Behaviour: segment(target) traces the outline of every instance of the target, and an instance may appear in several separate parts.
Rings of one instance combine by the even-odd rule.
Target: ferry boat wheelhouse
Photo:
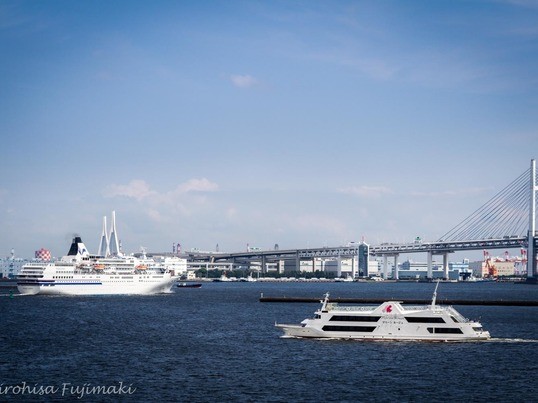
[[[316,311],[314,318],[303,320],[300,325],[286,324],[274,324],[284,331],[284,337],[319,338],[355,339],[364,340],[398,340],[421,341],[472,341],[489,339],[490,335],[488,331],[483,330],[482,325],[478,322],[467,319],[452,307],[436,305],[436,295],[438,283],[435,290],[431,305],[423,306],[404,306],[400,301],[388,301],[378,306],[345,306],[329,302],[329,293],[325,294],[321,308]]]
[[[158,268],[150,259],[139,259],[133,256],[121,256],[104,258],[90,255],[80,237],[75,237],[67,255],[57,262],[34,262],[24,265],[17,278],[17,286],[20,294],[75,295],[132,294],[151,294],[171,291],[172,284],[180,277],[172,270]]]

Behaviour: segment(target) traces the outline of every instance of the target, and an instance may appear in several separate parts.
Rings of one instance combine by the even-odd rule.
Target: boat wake
[[[483,342],[496,343],[538,343],[538,339],[531,339],[511,338],[492,338],[488,339]]]
[[[327,341],[345,341],[364,342],[397,343],[452,343],[456,344],[467,343],[513,343],[511,344],[520,343],[538,343],[538,339],[505,338],[492,338],[484,340],[449,340],[445,341],[433,340],[409,340],[387,339],[365,339],[343,338],[309,337],[304,337],[287,335],[283,335],[279,338],[286,339],[305,339]]]
[[[281,335],[283,336],[278,336],[282,339],[288,339],[307,340],[330,341],[335,341],[350,340],[348,339],[335,338],[327,337],[307,337],[288,335]]]

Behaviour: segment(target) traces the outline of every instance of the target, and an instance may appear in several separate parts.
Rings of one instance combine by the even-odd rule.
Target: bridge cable
[[[528,181],[530,173],[530,168],[529,168],[500,192],[441,237],[438,241],[452,241],[471,240],[491,238],[501,238],[507,236],[523,236],[526,232],[528,210],[529,190]]]

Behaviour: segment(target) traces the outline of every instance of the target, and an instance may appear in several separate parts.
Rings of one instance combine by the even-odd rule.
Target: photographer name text
[[[97,395],[132,395],[137,389],[131,384],[128,385],[121,381],[117,383],[109,385],[95,385],[90,383],[78,384],[74,384],[67,382],[56,385],[47,385],[35,383],[35,384],[24,382],[13,385],[0,384],[0,396],[14,395],[25,396],[51,396],[74,397],[81,399],[86,396]]]

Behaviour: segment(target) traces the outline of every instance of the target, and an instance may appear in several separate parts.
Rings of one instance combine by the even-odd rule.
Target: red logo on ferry
[[[393,312],[392,311],[392,305],[389,305],[385,307],[384,312],[389,313]]]

